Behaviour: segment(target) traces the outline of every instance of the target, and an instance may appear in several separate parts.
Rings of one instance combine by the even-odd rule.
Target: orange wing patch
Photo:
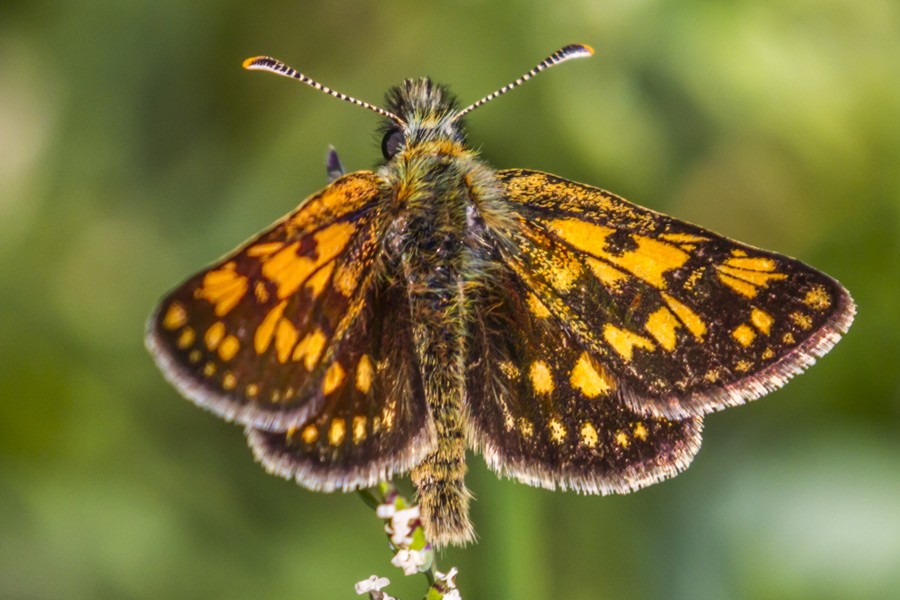
[[[645,236],[634,234],[632,238],[636,246],[634,250],[614,253],[607,250],[607,239],[617,231],[605,226],[577,219],[555,219],[549,222],[550,231],[579,250],[629,273],[658,289],[665,289],[666,285],[663,275],[667,272],[682,267],[691,255],[675,245]],[[599,278],[616,280],[615,271],[594,268],[600,271]]]
[[[754,298],[761,288],[767,287],[770,281],[778,281],[786,278],[786,274],[777,272],[774,259],[762,257],[756,258],[737,256],[728,259],[722,264],[717,266],[719,280],[737,293],[748,298]]]
[[[220,269],[207,272],[203,279],[202,286],[195,291],[195,297],[206,300],[214,305],[215,316],[222,317],[228,314],[241,300],[245,296],[248,289],[248,278],[235,271],[235,262],[229,262]]]

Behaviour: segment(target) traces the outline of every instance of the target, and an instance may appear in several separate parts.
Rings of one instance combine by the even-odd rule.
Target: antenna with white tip
[[[271,57],[260,56],[246,59],[242,66],[249,70],[262,70],[298,80],[318,90],[337,98],[373,111],[403,126],[404,120],[387,110],[328,88],[291,67]]]
[[[453,118],[454,122],[469,112],[483,105],[497,97],[506,93],[532,78],[539,73],[551,67],[571,59],[593,56],[594,50],[590,46],[582,44],[575,44],[566,46],[555,52],[521,77],[479,100],[459,112]]]

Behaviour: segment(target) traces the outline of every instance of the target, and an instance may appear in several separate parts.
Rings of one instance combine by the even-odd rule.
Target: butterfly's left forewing
[[[284,429],[316,408],[315,386],[322,379],[327,351],[336,346],[356,317],[375,266],[381,187],[376,174],[364,172],[348,175],[303,202],[298,209],[243,246],[186,281],[165,297],[148,323],[147,343],[165,375],[180,391],[201,406],[239,423],[265,429]]]

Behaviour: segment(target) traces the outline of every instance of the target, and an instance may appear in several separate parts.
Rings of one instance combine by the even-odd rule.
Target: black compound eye
[[[403,144],[405,140],[403,132],[398,128],[392,128],[386,132],[382,140],[382,151],[385,158],[389,160],[395,155]]]

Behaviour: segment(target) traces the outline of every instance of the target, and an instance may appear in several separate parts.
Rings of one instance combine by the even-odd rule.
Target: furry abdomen
[[[415,158],[396,169],[401,178],[396,188],[397,219],[394,252],[402,267],[402,275],[407,289],[416,355],[423,380],[426,399],[437,433],[436,447],[410,474],[417,491],[421,517],[427,537],[436,548],[474,540],[474,531],[468,516],[470,494],[465,485],[465,427],[463,421],[463,405],[465,394],[465,344],[468,316],[466,290],[478,284],[482,251],[466,241],[471,235],[471,215],[476,209],[478,189],[470,187],[470,170],[465,162],[452,154],[445,156],[431,156],[417,164]]]

